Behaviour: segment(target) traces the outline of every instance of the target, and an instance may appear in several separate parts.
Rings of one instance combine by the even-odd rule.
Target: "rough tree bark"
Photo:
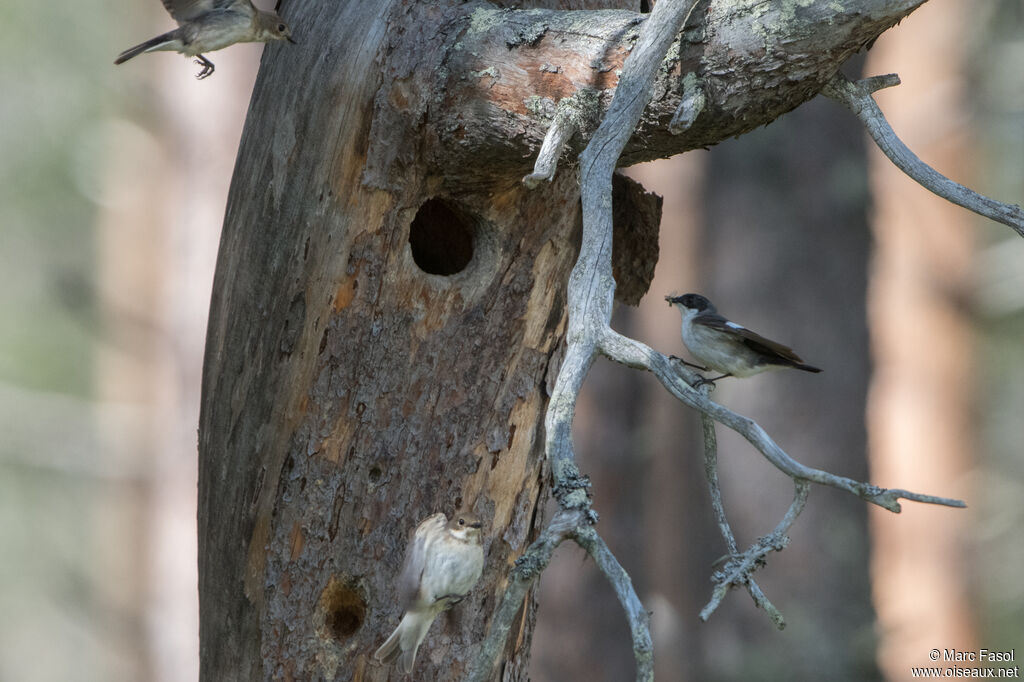
[[[199,521],[202,680],[314,679],[383,680],[391,673],[368,659],[401,615],[391,592],[409,531],[428,514],[469,505],[485,518],[487,568],[475,592],[433,628],[417,661],[416,680],[460,679],[502,592],[510,565],[534,535],[546,491],[541,426],[564,329],[565,284],[576,254],[579,226],[578,187],[571,167],[532,192],[521,186],[559,99],[579,93],[581,132],[569,144],[578,151],[609,100],[643,16],[626,10],[595,12],[596,2],[532,2],[536,10],[500,10],[481,4],[291,0],[282,9],[301,45],[268,47],[253,97],[230,192],[211,307],[200,422]],[[630,163],[712,144],[764,124],[815,95],[846,59],[923,0],[809,0],[768,5],[752,0],[703,0],[655,84],[655,96],[623,158]],[[615,248],[620,299],[633,300],[646,289],[653,260],[650,218],[618,232]],[[529,600],[504,656],[503,679],[525,679],[534,607]],[[666,128],[681,98],[697,89],[706,103],[688,132],[672,137]],[[620,195],[647,207],[641,214],[656,215],[656,201],[626,183]]]

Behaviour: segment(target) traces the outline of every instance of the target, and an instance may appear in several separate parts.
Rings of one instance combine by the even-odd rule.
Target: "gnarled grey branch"
[[[922,186],[937,195],[980,215],[1011,227],[1020,235],[1024,237],[1024,212],[1019,205],[1013,205],[1000,202],[978,193],[949,179],[922,161],[899,139],[871,95],[877,90],[897,85],[901,82],[895,73],[856,81],[851,81],[841,74],[836,74],[822,90],[822,94],[846,106],[863,122],[869,134],[879,148],[894,164]]]

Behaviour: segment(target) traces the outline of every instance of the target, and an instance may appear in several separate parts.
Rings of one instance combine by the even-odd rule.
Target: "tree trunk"
[[[628,12],[501,11],[458,3],[352,3],[294,0],[282,8],[301,45],[268,46],[256,86],[230,192],[211,306],[200,422],[199,516],[201,680],[386,680],[391,670],[369,663],[371,654],[401,617],[393,589],[409,531],[428,514],[470,506],[487,522],[485,573],[476,590],[431,630],[416,662],[416,680],[458,680],[487,624],[512,562],[534,534],[545,482],[540,429],[564,327],[565,283],[576,253],[579,219],[576,179],[570,170],[536,190],[526,191],[518,180],[528,170],[557,99],[589,86],[597,106],[581,110],[582,134],[607,103],[642,16]],[[846,57],[920,3],[871,0],[845,14],[818,0],[794,14],[749,1],[701,5],[679,52],[671,55],[656,85],[659,94],[625,153],[630,163],[709,144],[756,127],[812,97]],[[651,275],[650,220],[642,220],[615,243],[620,291],[643,292]],[[705,83],[705,107],[689,133],[673,137],[663,130],[693,79]],[[535,608],[529,602],[504,658],[503,679],[524,679]],[[651,198],[626,185],[625,193],[656,215]]]
[[[367,665],[371,654],[402,615],[393,590],[408,533],[422,517],[464,505],[476,509],[489,523],[486,572],[480,586],[453,613],[455,618],[434,627],[417,659],[417,680],[458,679],[501,588],[503,573],[531,536],[543,479],[538,432],[546,402],[544,384],[564,318],[564,281],[573,262],[579,218],[571,174],[533,193],[516,183],[482,192],[434,197],[439,187],[413,145],[396,149],[402,161],[375,176],[377,188],[361,181],[382,67],[375,61],[390,36],[381,6],[325,3],[319,11],[345,15],[309,23],[302,41],[323,48],[299,84],[300,96],[267,66],[258,83],[230,197],[212,303],[201,422],[200,511],[202,678],[211,680],[306,679],[385,679],[388,669]],[[516,651],[509,651],[510,679],[524,678]],[[526,633],[533,616],[532,605],[523,617]]]
[[[868,414],[871,470],[874,480],[940,490],[971,501],[985,497],[985,486],[977,486],[976,406],[972,392],[977,374],[970,303],[979,267],[975,260],[974,216],[918,187],[877,153],[871,155],[871,185],[876,204],[873,229],[877,240],[869,299],[874,365]],[[978,504],[965,512],[941,515],[930,508],[910,505],[898,519],[871,512],[873,589],[881,634],[878,659],[887,680],[904,680],[911,666],[932,666],[927,653],[933,647],[969,652],[989,644],[989,632],[978,626],[977,577],[964,559],[976,551],[976,527],[970,522]],[[882,39],[867,63],[899,63],[907,86],[879,93],[878,99],[892,125],[920,155],[940,168],[953,169],[959,182],[970,182],[973,141],[966,46],[954,37],[971,15],[971,9],[949,1],[930,4],[897,32]]]

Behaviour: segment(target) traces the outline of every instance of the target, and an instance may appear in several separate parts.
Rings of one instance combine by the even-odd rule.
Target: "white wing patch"
[[[725,324],[727,327],[738,330],[745,330],[745,327],[727,320]]]

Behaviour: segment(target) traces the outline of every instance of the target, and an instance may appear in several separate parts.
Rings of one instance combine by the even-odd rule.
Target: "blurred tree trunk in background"
[[[135,476],[111,493],[95,522],[106,584],[101,589],[127,619],[117,649],[135,658],[134,671],[123,679],[163,682],[193,682],[198,676],[198,612],[195,511],[197,466],[196,442],[204,332],[224,204],[260,47],[242,46],[218,54],[216,79],[197,83],[192,62],[170,54],[148,55],[120,69],[119,77],[137,80],[139,122],[119,121],[112,130],[106,201],[98,222],[98,296],[105,336],[96,357],[96,394],[101,401],[132,406],[140,418],[130,425],[99,410],[98,427],[119,449],[117,460],[130,463]],[[154,20],[142,31],[157,32],[171,20],[159,6],[154,6]]]
[[[873,481],[881,485],[899,485],[972,501],[978,498],[968,489],[965,474],[972,466],[972,335],[968,301],[976,217],[934,196],[907,178],[875,149],[870,156],[871,184],[877,207],[873,222],[877,242],[870,296],[872,343],[876,367],[872,382],[869,421]],[[932,648],[970,650],[986,644],[977,640],[964,556],[969,551],[968,524],[973,510],[957,511],[923,505],[907,505],[899,517],[872,510],[874,592],[882,636],[879,661],[889,680],[905,680],[910,667],[931,665],[927,654]],[[976,8],[956,0],[932,0],[893,31],[881,37],[867,59],[871,74],[899,71],[903,85],[876,93],[876,98],[897,133],[924,160],[961,183],[971,185],[972,141],[968,133],[964,27],[970,23]]]
[[[711,152],[706,196],[707,220],[700,245],[702,288],[725,316],[793,347],[807,362],[825,369],[821,375],[784,371],[749,379],[721,381],[715,398],[760,422],[792,455],[805,464],[861,480],[866,480],[864,413],[869,365],[864,315],[870,240],[866,221],[865,156],[861,125],[850,113],[820,97],[739,143],[727,143]],[[878,678],[873,662],[873,618],[867,569],[867,532],[865,503],[833,490],[813,489],[807,510],[790,532],[794,540],[783,553],[771,556],[758,582],[787,617],[785,636],[775,631],[745,595],[734,594],[729,609],[712,617],[706,636],[720,648],[742,652],[742,662],[714,661],[744,680],[817,679],[826,669],[830,680],[862,681]],[[721,429],[722,486],[725,503],[741,546],[770,531],[792,497],[791,485],[737,436]]]
[[[648,374],[630,377],[640,385],[636,426],[631,434],[640,448],[637,454],[644,476],[640,497],[643,514],[630,529],[619,530],[620,536],[640,535],[644,567],[639,574],[646,606],[652,611],[652,633],[655,643],[656,679],[675,680],[697,679],[709,660],[700,632],[703,626],[695,616],[709,595],[708,568],[722,553],[722,543],[710,513],[710,500],[699,455],[700,422]],[[631,174],[665,197],[660,237],[661,255],[649,295],[637,310],[622,308],[619,315],[627,334],[644,339],[665,354],[683,355],[679,314],[663,300],[666,294],[698,290],[699,254],[696,246],[707,208],[701,196],[708,158],[704,153],[692,154],[631,169]],[[650,543],[650,538],[665,539]]]

